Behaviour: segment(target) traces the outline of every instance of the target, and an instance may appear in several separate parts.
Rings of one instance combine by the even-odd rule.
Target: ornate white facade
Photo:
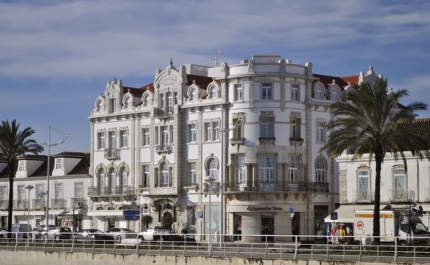
[[[324,128],[326,123],[332,118],[328,108],[334,101],[343,99],[348,80],[353,79],[356,83],[370,74],[345,78],[317,75],[312,72],[312,63],[298,65],[277,55],[256,55],[233,66],[223,62],[218,68],[189,64],[175,68],[171,59],[165,70],[157,70],[152,84],[138,88],[123,87],[122,81],[114,79],[108,83],[104,92],[96,99],[94,108],[89,118],[91,125],[91,174],[95,175],[88,194],[94,205],[89,214],[94,217],[93,226],[105,231],[112,226],[128,226],[137,232],[145,229],[140,222],[123,221],[122,206],[136,200],[143,213],[153,215],[153,225],[157,225],[163,216],[170,215],[174,217],[174,231],[179,231],[185,226],[190,233],[206,234],[221,231],[221,222],[228,241],[238,239],[248,242],[266,240],[266,237],[248,235],[272,235],[286,235],[285,240],[291,240],[287,235],[304,235],[321,234],[325,216],[335,209],[335,205],[338,201],[338,176],[335,162],[319,152],[328,135]],[[204,180],[206,176],[214,176],[223,192],[221,196],[211,195],[211,208],[209,203],[208,187]],[[290,218],[289,209],[294,208],[294,217]]]

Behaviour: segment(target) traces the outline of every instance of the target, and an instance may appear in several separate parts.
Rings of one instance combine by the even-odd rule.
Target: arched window
[[[98,172],[99,187],[104,187],[105,185],[105,176],[104,171],[101,167]]]
[[[215,159],[210,159],[208,163],[208,170],[207,174],[215,179],[217,179],[217,167]]]
[[[408,199],[408,196],[406,188],[406,181],[405,170],[402,168],[395,168],[393,174],[394,172],[394,198],[397,200],[404,200]]]
[[[316,164],[316,182],[319,184],[323,184],[325,181],[325,165],[323,160],[321,159],[317,159]]]
[[[115,187],[116,181],[116,176],[115,169],[113,168],[111,168],[109,174],[110,172],[109,177],[109,185],[111,188]]]
[[[212,86],[210,90],[209,97],[212,98],[218,98],[218,90],[216,86]]]
[[[161,169],[161,186],[168,186],[169,174],[169,172],[168,167],[166,163],[163,163]]]
[[[104,111],[104,105],[103,100],[99,100],[97,103],[96,111]]]
[[[361,201],[366,201],[370,200],[371,197],[369,196],[371,195],[369,189],[370,189],[369,184],[369,171],[367,170],[359,170],[358,173],[358,200]]]
[[[323,99],[323,94],[322,89],[318,86],[315,90],[315,98],[318,99]]]
[[[147,94],[147,95],[144,96],[143,102],[144,106],[151,106],[151,96]]]
[[[123,189],[127,189],[126,188],[128,184],[128,174],[125,167],[124,166],[121,170],[121,182]]]
[[[193,90],[192,88],[190,95],[190,99],[193,101],[198,99],[198,95],[197,90],[195,87]]]
[[[129,97],[127,97],[126,106],[126,108],[131,108],[132,106],[132,99],[129,95]]]
[[[339,96],[337,91],[334,89],[333,89],[331,93],[331,100],[336,101],[340,100],[339,99]]]

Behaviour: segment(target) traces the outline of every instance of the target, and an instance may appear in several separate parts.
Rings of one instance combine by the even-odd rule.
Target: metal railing
[[[24,200],[13,200],[13,209],[28,209],[26,208],[30,207],[30,201],[26,199],[22,199]]]
[[[111,196],[118,195],[135,195],[136,193],[134,186],[127,185],[125,186],[115,186],[111,187],[107,186],[106,187],[92,186],[88,187],[88,194],[89,196],[108,195],[113,195]]]
[[[251,183],[251,181],[245,182],[226,182],[223,186],[225,192],[230,192],[253,191],[260,191],[264,192],[271,191],[294,191],[298,192],[302,191],[315,192],[329,192],[329,183],[325,182],[318,182],[296,181],[278,181],[269,180],[265,181],[259,181],[256,183]]]
[[[83,205],[87,205],[87,199],[83,198],[71,198],[71,207],[74,208],[79,208],[85,206]]]
[[[26,251],[75,252],[146,255],[159,256],[163,255],[182,256],[231,257],[269,259],[300,260],[370,262],[381,262],[388,263],[395,262],[428,264],[428,254],[430,250],[430,246],[424,245],[398,245],[398,239],[387,245],[372,245],[373,237],[364,237],[353,242],[353,236],[344,238],[309,235],[236,235],[224,235],[224,239],[241,237],[249,242],[236,241],[228,242],[216,234],[211,237],[206,234],[166,234],[161,236],[162,240],[145,240],[141,234],[131,233],[125,237],[118,240],[118,237],[89,239],[78,238],[80,233],[62,233],[58,234],[42,232],[33,231],[26,233],[11,233],[12,238],[7,238],[7,233],[0,233],[0,250],[13,251]],[[197,239],[212,238],[212,244]],[[313,238],[312,241],[299,240],[302,238]],[[269,243],[269,237],[273,240]]]
[[[58,209],[67,208],[67,200],[62,198],[57,198],[59,199],[51,199],[51,202],[50,207],[55,208],[53,209]]]
[[[9,205],[7,204],[9,204],[9,200],[0,200],[0,208],[1,210],[8,209]]]
[[[32,205],[34,209],[39,209],[43,207],[46,207],[46,200],[44,199],[32,199]]]

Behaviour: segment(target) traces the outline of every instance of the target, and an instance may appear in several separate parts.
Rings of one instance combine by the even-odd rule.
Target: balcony
[[[104,159],[113,160],[119,159],[120,150],[116,148],[108,148],[106,149],[105,150],[104,156],[106,158]]]
[[[272,136],[270,137],[259,137],[258,139],[260,144],[263,143],[275,143],[276,139],[277,138]]]
[[[415,191],[403,189],[388,189],[388,199],[392,202],[407,202],[415,200]]]
[[[170,153],[171,151],[171,146],[167,144],[160,144],[162,145],[158,145],[156,146],[156,150],[158,154],[165,153]]]
[[[9,206],[8,203],[9,205],[9,200],[0,200],[0,210],[7,210]]]
[[[301,181],[288,182],[276,181],[260,181],[253,185],[250,183],[246,184],[245,182],[227,182],[223,185],[225,193],[248,192],[255,192],[253,191],[262,192],[313,192],[311,193],[320,192],[329,192],[329,183],[321,182],[321,183]]]
[[[166,107],[164,108],[154,108],[154,114],[156,118],[161,119],[166,119],[173,115],[174,111],[172,107]]]
[[[230,144],[233,145],[237,144],[239,145],[243,145],[245,141],[245,138],[241,137],[243,138],[231,138],[230,140]]]
[[[375,197],[374,199],[375,194],[374,191],[366,190],[353,190],[353,201],[354,203],[365,202],[374,202]]]
[[[29,209],[27,208],[31,205],[29,205],[29,200],[13,200],[13,209]]]
[[[296,137],[294,138],[290,137],[289,140],[291,145],[297,145],[301,146],[302,145],[304,141],[303,138]]]
[[[40,209],[44,207],[46,207],[46,200],[42,199],[33,199],[32,201],[32,205],[34,209]]]
[[[54,209],[60,209],[67,208],[67,200],[66,200],[62,198],[59,198],[55,199],[51,199],[51,202],[50,207]]]
[[[103,198],[107,201],[107,198],[114,198],[119,199],[119,197],[123,197],[124,199],[128,200],[130,196],[132,196],[136,195],[136,192],[134,186],[123,186],[105,187],[92,186],[88,187],[88,195],[91,199],[95,200],[97,198]]]
[[[87,205],[87,200],[83,198],[71,198],[71,207],[74,208],[81,208],[86,205]]]

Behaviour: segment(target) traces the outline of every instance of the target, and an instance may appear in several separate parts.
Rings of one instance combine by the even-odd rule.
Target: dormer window
[[[336,90],[333,90],[331,93],[331,99],[334,101],[338,101],[339,97],[339,96]]]
[[[117,99],[113,98],[112,99],[111,98],[109,102],[110,104],[110,113],[112,113],[116,112],[116,100]]]
[[[193,89],[191,92],[191,100],[197,100],[198,98],[197,89]]]
[[[18,171],[25,171],[25,161],[24,160],[20,160],[19,163],[18,167]]]
[[[62,169],[63,159],[61,158],[56,158],[55,161],[55,169]]]
[[[148,94],[147,93],[144,97],[143,102],[144,106],[151,106],[151,96]]]
[[[128,97],[126,103],[126,108],[131,108],[132,106],[132,101],[131,97]]]
[[[218,90],[216,86],[212,86],[209,92],[209,97],[212,98],[218,98]]]
[[[319,87],[318,86],[315,90],[315,98],[318,99],[323,99],[323,93],[321,88]]]

